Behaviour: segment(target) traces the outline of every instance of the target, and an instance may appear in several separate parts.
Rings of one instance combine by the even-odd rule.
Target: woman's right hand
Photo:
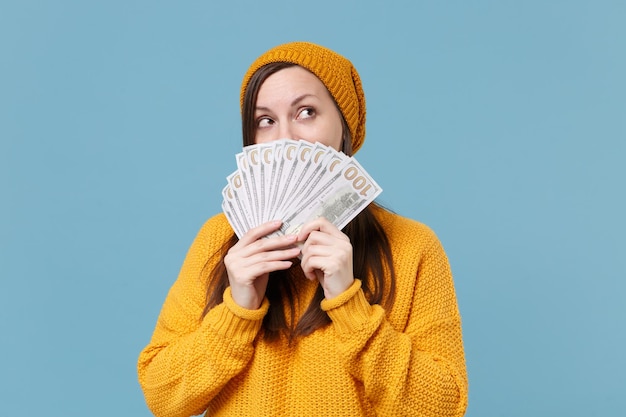
[[[297,235],[290,235],[265,238],[269,234],[279,229],[282,223],[281,221],[271,221],[249,230],[228,252],[224,259],[231,289],[231,294],[235,303],[244,308],[254,310],[259,308],[264,298],[270,272],[287,269],[293,264],[291,260],[299,255],[300,249],[295,246]]]

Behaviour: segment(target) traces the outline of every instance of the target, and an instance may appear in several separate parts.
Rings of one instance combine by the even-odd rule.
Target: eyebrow
[[[297,97],[291,102],[290,106],[294,106],[298,104],[305,99],[309,97],[317,97],[313,94],[306,93]],[[271,110],[269,108],[261,106],[257,106],[256,105],[255,110],[267,111]]]

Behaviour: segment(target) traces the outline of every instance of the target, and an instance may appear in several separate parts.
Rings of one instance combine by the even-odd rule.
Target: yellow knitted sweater
[[[321,304],[332,320],[331,324],[290,344],[284,339],[267,343],[260,335],[262,320],[268,308],[267,299],[259,310],[247,310],[235,304],[227,288],[222,302],[201,319],[205,301],[206,286],[201,272],[207,260],[233,233],[224,216],[220,214],[207,221],[191,246],[178,277],[167,296],[150,343],[140,354],[138,365],[139,380],[149,407],[156,416],[189,416],[204,413],[216,416],[463,416],[467,405],[467,381],[459,315],[451,274],[446,255],[434,233],[424,225],[380,209],[374,211],[390,238],[397,278],[395,305],[388,311],[367,302],[358,280],[342,295]],[[303,311],[319,284],[307,280],[294,271],[298,287],[298,305]]]

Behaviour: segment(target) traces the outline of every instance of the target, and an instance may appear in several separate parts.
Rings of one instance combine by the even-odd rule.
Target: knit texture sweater
[[[262,338],[262,321],[269,305],[266,298],[258,310],[247,310],[234,303],[228,288],[224,294],[224,301],[202,317],[206,297],[206,279],[201,273],[208,259],[232,234],[232,230],[222,213],[208,220],[198,234],[187,255],[177,280],[169,291],[150,342],[140,354],[138,365],[139,380],[149,407],[157,417],[181,417],[204,413],[213,416],[463,416],[467,405],[467,380],[461,330],[461,323],[449,263],[440,242],[432,231],[424,225],[377,208],[375,213],[389,237],[396,271],[396,294],[393,306],[386,312],[380,305],[369,305],[358,279],[339,297],[322,301],[321,306],[331,319],[330,324],[290,343],[285,338],[269,342]],[[297,286],[299,315],[305,309],[319,284],[304,278],[299,265],[295,265],[293,273]]]

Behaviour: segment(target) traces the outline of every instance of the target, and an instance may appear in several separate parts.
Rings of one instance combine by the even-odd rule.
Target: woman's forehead
[[[277,99],[278,98],[294,98],[303,95],[310,95],[318,97],[330,96],[324,84],[313,74],[309,71],[299,66],[295,66],[283,69],[269,76],[260,87],[257,99],[257,103],[260,101]]]

